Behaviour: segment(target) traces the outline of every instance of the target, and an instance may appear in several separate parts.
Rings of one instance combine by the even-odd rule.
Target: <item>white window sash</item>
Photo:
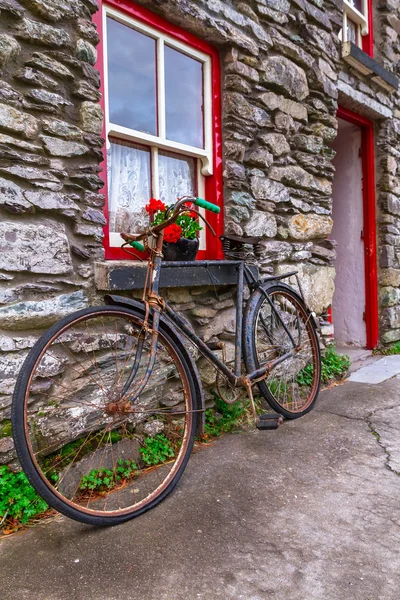
[[[368,4],[368,0],[362,0],[362,12],[360,12],[354,7],[346,0],[344,0],[344,37],[347,37],[347,16],[355,23],[360,26],[360,30],[361,35],[368,35],[369,31]],[[348,41],[346,38],[344,41]]]
[[[212,175],[213,171],[212,109],[212,80],[211,57],[168,36],[136,20],[113,8],[103,5],[103,40],[104,62],[104,98],[106,122],[106,148],[110,147],[110,138],[114,138],[147,145],[151,153],[152,192],[154,197],[159,197],[158,150],[166,150],[177,154],[186,155],[197,159],[197,192],[200,197],[204,197],[205,187],[204,176]],[[109,115],[107,33],[107,16],[109,16],[126,25],[155,39],[157,44],[157,101],[158,135],[153,135],[121,126],[110,122]],[[203,107],[204,148],[199,148],[166,139],[164,60],[164,48],[165,42],[171,47],[201,62],[203,66],[203,92],[204,98]],[[118,232],[109,232],[109,239],[110,247],[120,247],[124,241]],[[199,236],[199,249],[206,250],[206,232],[204,227]],[[203,216],[205,211],[200,209]]]
[[[106,143],[109,147],[109,136],[112,136],[137,143],[144,142],[148,145],[154,145],[161,149],[199,158],[202,165],[201,173],[205,176],[213,175],[212,118],[212,108],[211,57],[185,44],[138,21],[111,7],[104,5],[103,10],[104,85],[107,138]],[[118,21],[129,26],[134,29],[151,37],[157,41],[157,98],[159,135],[153,135],[127,128],[110,122],[109,115],[108,80],[107,30],[106,26],[107,16],[114,18]],[[203,63],[203,92],[204,96],[203,113],[204,148],[198,148],[166,139],[165,106],[165,99],[164,62],[163,51],[165,42],[169,46]]]

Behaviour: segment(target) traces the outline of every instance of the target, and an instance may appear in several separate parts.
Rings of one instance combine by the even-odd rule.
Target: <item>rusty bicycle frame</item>
[[[193,332],[183,318],[173,310],[171,306],[159,294],[159,285],[163,254],[162,249],[164,235],[163,231],[165,227],[174,222],[177,216],[185,210],[184,204],[192,200],[189,196],[178,200],[174,207],[173,215],[168,218],[168,210],[166,220],[159,225],[153,226],[140,235],[120,234],[125,239],[124,248],[131,241],[144,240],[145,249],[149,252],[148,264],[142,298],[146,308],[145,318],[143,326],[144,330],[152,335],[149,362],[146,373],[138,388],[133,391],[129,389],[139,368],[144,339],[139,339],[137,351],[132,371],[124,387],[122,394],[124,398],[119,402],[127,404],[127,393],[129,403],[133,403],[144,388],[150,378],[155,362],[161,313],[167,316],[177,328],[177,333],[183,343],[182,337],[178,334],[183,333],[198,349],[226,378],[234,388],[245,388],[250,400],[254,417],[257,421],[256,410],[252,390],[254,384],[263,380],[268,376],[272,369],[300,351],[300,345],[296,344],[291,333],[275,307],[268,294],[261,285],[268,281],[282,280],[298,273],[292,272],[277,276],[268,277],[259,282],[243,260],[222,261],[236,266],[238,275],[237,286],[235,349],[234,370],[231,369],[213,353],[223,348],[223,342],[206,343]],[[258,369],[242,376],[243,307],[244,289],[245,280],[250,290],[259,289],[268,302],[273,312],[285,331],[290,341],[292,348],[287,352]],[[151,247],[147,241],[150,236],[156,239],[155,247]],[[196,266],[207,266],[208,261],[196,261]],[[198,214],[212,231],[211,227],[197,210],[190,209]],[[234,402],[239,398],[229,401],[223,398],[228,403]],[[245,331],[246,336],[251,335],[251,331]],[[188,264],[182,261],[182,265]]]

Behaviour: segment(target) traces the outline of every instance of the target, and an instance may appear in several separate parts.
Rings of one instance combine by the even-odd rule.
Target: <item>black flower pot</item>
[[[192,240],[184,238],[180,238],[177,242],[163,242],[163,251],[164,261],[191,261],[195,260],[199,247],[199,242],[198,238]]]

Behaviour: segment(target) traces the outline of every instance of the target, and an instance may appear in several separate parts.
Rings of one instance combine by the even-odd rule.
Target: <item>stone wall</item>
[[[378,225],[378,242],[380,251],[379,262],[381,342],[386,343],[394,342],[400,340],[400,171],[398,166],[400,157],[400,95],[398,91],[390,100],[380,97],[381,102],[386,104],[393,110],[392,117],[382,122],[377,140],[377,151],[378,188],[379,192],[378,203],[379,212]],[[376,4],[374,17],[379,24],[378,28],[377,49],[379,59],[386,68],[399,76],[400,44],[400,8],[399,3],[392,0],[381,0]]]
[[[306,294],[311,307],[321,315],[332,301],[334,272],[332,266],[335,256],[334,245],[327,239],[332,227],[331,210],[334,169],[331,163],[334,154],[329,145],[336,136],[337,87],[336,82],[340,67],[338,33],[342,22],[341,3],[333,1],[319,2],[308,2],[304,0],[262,0],[249,2],[210,0],[196,0],[189,2],[181,0],[138,0],[141,4],[194,34],[205,38],[220,50],[222,71],[225,208],[225,229],[227,233],[263,236],[264,253],[259,265],[263,273],[293,269],[294,263],[304,277]],[[316,293],[314,283],[318,280],[319,289],[327,293]]]
[[[2,454],[6,461],[10,456],[11,440],[7,437],[11,395],[17,373],[28,350],[33,344],[40,330],[67,313],[88,305],[95,293],[92,281],[93,261],[102,257],[103,196],[96,193],[104,185],[99,176],[103,142],[99,135],[102,125],[102,112],[98,103],[100,78],[94,67],[99,36],[92,22],[92,14],[97,8],[95,0],[0,0],[0,344],[0,463]]]
[[[334,242],[328,239],[332,226],[333,152],[329,145],[336,136],[338,102],[373,119],[376,124],[380,259],[381,339],[385,342],[400,339],[400,180],[397,175],[397,161],[400,150],[400,100],[342,63],[338,35],[342,20],[342,0],[230,0],[138,0],[143,5],[194,34],[207,39],[220,51],[222,70],[225,210],[226,232],[264,237],[260,269],[264,274],[299,269],[309,305],[320,315],[331,305],[334,287]],[[11,395],[16,375],[26,353],[44,327],[70,312],[101,300],[93,281],[93,263],[102,259],[103,196],[99,194],[102,151],[99,75],[94,67],[99,36],[90,18],[97,8],[96,0],[0,0],[0,373],[0,437],[0,459],[8,460],[11,450],[8,428]],[[206,288],[200,294],[187,290],[169,291],[170,298],[204,334],[208,329],[230,341],[233,303],[231,290],[222,291],[217,302]],[[400,49],[400,8],[395,0],[381,0],[375,3],[376,58],[388,69],[394,71]],[[206,382],[212,384],[215,377],[203,368]]]

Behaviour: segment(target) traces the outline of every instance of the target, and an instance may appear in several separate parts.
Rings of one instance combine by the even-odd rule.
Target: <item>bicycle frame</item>
[[[148,318],[150,307],[156,313],[163,312],[177,327],[199,350],[209,360],[220,370],[234,387],[244,387],[248,389],[256,382],[264,379],[273,368],[291,356],[295,355],[298,349],[290,332],[277,311],[268,295],[243,261],[229,261],[238,267],[235,346],[235,353],[234,370],[232,370],[214,354],[213,350],[219,349],[217,344],[207,344],[196,335],[188,326],[184,319],[172,309],[164,299],[159,296],[159,284],[162,265],[162,254],[163,232],[161,231],[158,235],[155,249],[151,249],[148,264],[148,268],[144,290],[143,299],[148,306],[146,314]],[[244,282],[245,278],[250,289],[259,288],[269,303],[271,309],[282,325],[290,340],[292,349],[281,356],[271,361],[262,367],[244,376],[242,374],[243,306]],[[155,355],[159,319],[156,315],[152,327],[153,339],[152,345]],[[294,273],[290,273],[277,277],[270,277],[265,280],[274,280],[286,278]],[[149,361],[148,372],[153,368],[152,360]],[[149,282],[148,290],[146,286]],[[251,335],[249,331],[246,335]]]

